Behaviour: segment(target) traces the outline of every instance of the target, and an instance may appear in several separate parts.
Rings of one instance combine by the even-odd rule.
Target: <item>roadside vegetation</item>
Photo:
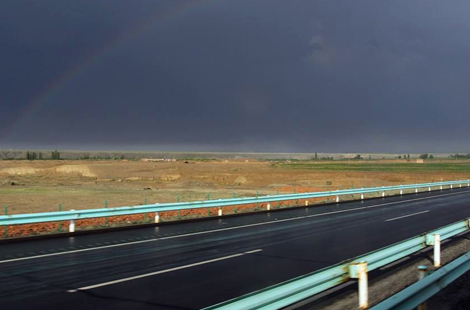
[[[275,163],[271,166],[304,170],[329,171],[348,171],[367,172],[371,171],[376,172],[470,172],[470,161],[462,161],[456,162],[452,160],[442,160],[434,162],[430,161],[424,163],[402,162],[363,161],[359,162],[357,161],[312,162],[283,162]]]

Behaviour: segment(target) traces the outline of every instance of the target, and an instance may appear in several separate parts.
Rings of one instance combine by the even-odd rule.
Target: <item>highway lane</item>
[[[34,303],[34,309],[46,309],[52,306],[73,309],[86,309],[102,307],[109,309],[196,309],[244,294],[327,266],[464,218],[470,215],[470,193],[467,188],[433,192],[309,208],[174,225],[63,238],[37,240],[11,244],[0,244],[0,281],[4,285],[0,286],[0,303],[7,309],[22,309]]]

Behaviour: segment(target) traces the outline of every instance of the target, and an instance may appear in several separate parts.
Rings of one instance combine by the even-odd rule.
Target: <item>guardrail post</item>
[[[156,212],[155,215],[155,223],[159,223],[160,221],[160,217],[158,212]]]
[[[271,207],[269,202],[267,205],[267,210],[270,211]]]
[[[434,241],[434,267],[438,268],[439,267],[441,266],[441,257],[440,240],[440,236],[439,234],[435,234],[433,235]]]
[[[450,189],[453,189],[453,184],[451,184],[450,187]]]
[[[441,184],[440,188],[441,192],[443,190],[443,186]]]
[[[419,265],[421,266],[418,266],[418,280],[422,280],[426,276],[427,266],[423,265]]]
[[[382,197],[385,197],[385,192],[383,190],[382,195]]]
[[[306,207],[309,206],[309,203],[307,199],[305,202],[305,205]]]
[[[75,232],[75,223],[74,219],[71,219],[69,225],[69,232],[71,232],[71,233]],[[69,210],[72,211],[76,211],[73,209]]]
[[[428,191],[431,192],[431,187],[428,187]]]
[[[340,201],[340,200],[339,196],[336,196],[336,202],[339,203]]]
[[[147,205],[148,204],[147,197],[144,197],[144,205]],[[144,213],[143,216],[144,221],[147,221],[147,213]]]
[[[403,195],[403,189],[400,189],[400,195]]]
[[[415,191],[415,193],[418,193],[418,188],[416,186]]]
[[[8,227],[6,224],[4,227],[4,236],[5,238],[8,237]],[[4,206],[4,214],[5,216],[8,215],[8,207],[6,206]]]
[[[218,210],[218,216],[222,216],[223,215],[222,210],[220,207]]]
[[[364,193],[361,193],[361,200],[364,200]]]
[[[358,278],[358,293],[359,309],[368,309],[368,283],[367,266],[367,262],[363,261],[357,263],[353,263],[349,265],[349,274],[351,278]]]
[[[108,225],[108,219],[109,218],[105,217],[105,227],[109,226]],[[105,200],[105,207],[104,205],[105,209],[109,206],[108,205],[107,200]]]
[[[421,266],[418,266],[418,280],[421,280],[425,278],[427,270],[427,267],[423,265],[419,265]],[[425,301],[416,308],[419,310],[425,310],[427,309],[427,305],[426,301]]]
[[[366,309],[368,306],[368,284],[367,267],[367,263],[364,262],[361,267],[362,267],[359,274],[359,305],[360,309]]]
[[[58,231],[61,232],[62,232],[62,221],[59,221],[58,224]],[[59,204],[58,207],[58,211],[61,212],[62,210],[62,204]]]
[[[293,190],[293,194],[297,194],[296,189],[294,186]],[[297,198],[295,205],[298,206],[299,205],[299,201]]]

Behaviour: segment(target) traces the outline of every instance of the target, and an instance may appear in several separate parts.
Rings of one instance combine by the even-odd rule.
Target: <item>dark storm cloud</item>
[[[0,147],[35,146],[81,148],[130,148],[190,150],[381,152],[469,151],[466,134],[470,128],[468,120],[470,90],[468,86],[470,49],[468,12],[470,4],[464,1],[276,1],[272,0],[208,1],[45,1],[3,0],[0,7]]]

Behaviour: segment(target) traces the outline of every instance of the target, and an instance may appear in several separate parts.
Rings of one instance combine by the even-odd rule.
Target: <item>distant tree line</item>
[[[35,152],[27,151],[26,155],[26,159],[29,160],[41,160],[43,159],[43,155],[42,152],[37,153]]]
[[[396,158],[401,159],[403,158],[404,159],[410,160],[410,154],[406,154],[402,156],[401,155]]]
[[[425,154],[422,154],[418,157],[421,159],[432,159],[434,158],[433,154],[423,153]]]
[[[76,158],[74,159],[83,160],[120,160],[118,159],[122,160],[126,159],[124,155],[120,155],[118,158],[117,156],[111,157],[110,155],[100,156],[91,156],[87,153],[80,155]]]
[[[334,158],[332,157],[319,157],[317,152],[315,152],[315,154],[313,158],[311,159],[316,161],[319,160],[334,160]]]
[[[52,151],[51,155],[51,159],[54,160],[60,160],[60,151],[59,153],[56,149],[55,151]]]
[[[470,159],[470,153],[468,154],[460,154],[456,153],[458,154],[451,154],[449,157],[452,159]]]
[[[25,156],[26,160],[42,160],[44,159],[43,154],[42,152],[27,151]],[[51,159],[56,160],[60,160],[60,152],[59,152],[56,150],[51,152]]]

